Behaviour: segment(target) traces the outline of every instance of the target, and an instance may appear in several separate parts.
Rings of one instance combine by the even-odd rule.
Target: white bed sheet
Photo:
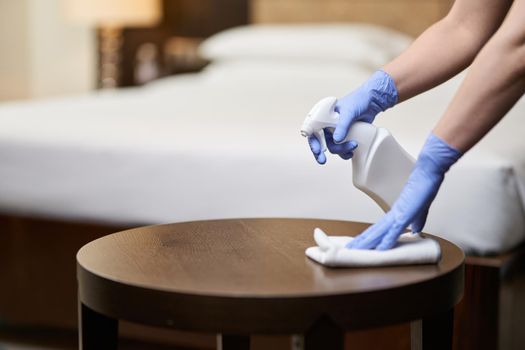
[[[280,62],[270,65],[256,62],[212,64],[204,73],[170,78],[142,88],[31,102],[3,103],[0,107],[0,211],[61,218],[144,224],[216,218],[251,217],[309,217],[373,222],[383,214],[374,202],[353,187],[351,180],[351,163],[331,156],[324,167],[316,164],[298,130],[307,111],[319,98],[330,95],[341,96],[367,78],[371,71],[339,65],[318,65]],[[523,204],[525,176],[524,104],[522,100],[503,121],[450,171],[432,208],[425,231],[437,234],[458,244],[468,252],[480,254],[502,252],[515,246],[524,239],[525,229]],[[415,156],[458,85],[458,78],[379,116],[376,124],[387,127],[407,150]]]

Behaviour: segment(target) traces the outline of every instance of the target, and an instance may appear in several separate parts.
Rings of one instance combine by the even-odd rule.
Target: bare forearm
[[[393,79],[398,91],[399,101],[403,101],[430,89],[442,83],[458,73],[469,65],[479,49],[469,38],[469,33],[449,23],[445,18],[428,29],[413,43],[409,49],[383,68]]]
[[[383,68],[394,80],[398,93],[399,101],[403,101],[430,89],[446,81],[470,65],[476,55],[500,24],[509,6],[508,1],[494,0],[458,0],[448,15],[425,31],[406,51]]]
[[[502,27],[483,49],[475,60],[468,74],[445,113],[435,128],[434,133],[455,148],[465,152],[475,144],[506,114],[525,92],[525,30],[522,25],[525,21],[525,1],[521,0],[516,3]]]

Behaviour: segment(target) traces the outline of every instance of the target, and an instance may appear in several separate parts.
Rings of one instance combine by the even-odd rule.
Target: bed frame
[[[119,225],[112,224],[39,218],[31,215],[16,215],[5,213],[0,215],[0,299],[0,324],[4,326],[76,329],[76,286],[75,253],[82,245],[101,236],[124,229],[149,223],[138,222]],[[509,253],[488,257],[467,256],[466,265],[465,296],[455,311],[455,349],[520,349],[525,343],[525,333],[520,329],[525,319],[525,245]],[[238,0],[226,0],[239,11],[250,12],[243,15],[238,15],[228,24],[218,24],[217,28],[238,24],[249,18],[256,23],[320,21],[358,21],[374,23],[394,28],[415,35],[446,14],[451,5],[452,0],[252,0],[248,3]],[[347,336],[352,349],[408,349],[409,324],[368,331],[351,332]],[[137,338],[200,348],[212,348],[214,343],[213,335],[196,335],[187,333],[139,328],[130,324],[123,326],[123,334]],[[218,0],[179,0],[188,3],[192,10],[218,2]],[[274,339],[264,347],[277,349],[284,341]]]

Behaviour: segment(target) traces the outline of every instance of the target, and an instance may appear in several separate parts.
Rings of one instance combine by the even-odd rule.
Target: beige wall
[[[29,89],[29,74],[28,70],[29,62],[29,43],[27,39],[28,34],[27,1],[0,0],[0,99],[7,99],[25,97]]]
[[[70,23],[64,17],[62,0],[29,0],[29,21],[32,44],[31,48],[32,96],[44,96],[75,92],[81,92],[93,88],[96,77],[96,63],[95,32],[91,28]]]
[[[41,97],[88,91],[94,87],[96,75],[96,58],[94,30],[67,22],[64,18],[62,8],[62,0],[0,0],[0,78],[0,100]]]

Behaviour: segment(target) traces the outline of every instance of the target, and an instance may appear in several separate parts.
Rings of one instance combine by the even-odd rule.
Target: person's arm
[[[470,65],[480,50],[499,27],[512,2],[508,0],[457,0],[447,15],[422,33],[407,50],[391,62],[384,66],[383,70],[393,78],[398,94],[398,103],[428,90],[446,81]]]
[[[516,0],[502,26],[486,45],[476,58],[462,84],[445,113],[434,129],[434,133],[452,146],[463,152],[467,151],[475,144],[506,114],[525,92],[525,0]]]
[[[394,246],[399,235],[410,225],[414,232],[419,232],[423,229],[430,206],[438,192],[446,172],[459,158],[477,142],[503,117],[525,92],[525,0],[516,0],[502,26],[475,59],[469,72],[446,112],[428,138],[417,160],[414,168],[403,190],[389,212],[379,221],[349,243],[348,248],[365,249],[389,249]]]
[[[479,51],[500,25],[512,1],[508,0],[457,0],[447,16],[433,25],[417,38],[406,51],[385,66],[357,89],[337,100],[336,110],[340,115],[340,120],[333,134],[333,139],[327,140],[327,146],[330,152],[337,154],[344,159],[351,158],[356,145],[350,142],[337,144],[345,139],[353,122],[358,121],[373,122],[377,114],[403,101],[432,88],[449,79],[468,66]],[[319,141],[312,135],[309,139],[310,148],[319,164],[323,164],[327,161]]]

